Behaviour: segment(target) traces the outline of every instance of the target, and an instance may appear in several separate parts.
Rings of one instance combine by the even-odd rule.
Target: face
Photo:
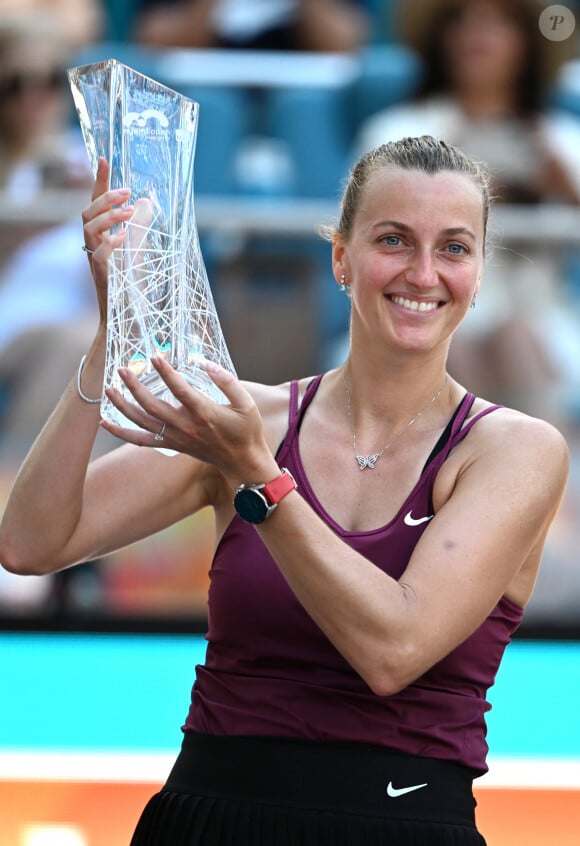
[[[55,130],[65,118],[65,80],[64,73],[54,51],[36,44],[23,46],[4,57],[4,64],[0,72],[0,124],[3,134],[8,141],[22,144],[25,148],[28,143]]]
[[[446,26],[443,35],[443,48],[451,81],[463,88],[497,85],[514,85],[519,78],[526,54],[526,39],[519,23],[511,16],[502,3],[495,0],[471,0],[460,4],[459,9]]]
[[[362,192],[351,235],[346,244],[336,237],[333,246],[333,268],[337,281],[344,273],[349,284],[352,301],[352,338],[364,337],[367,344],[385,344],[403,350],[429,351],[440,345],[446,346],[454,330],[460,323],[479,288],[483,267],[484,234],[482,194],[467,176],[449,172],[428,175],[418,171],[385,170],[373,174]]]

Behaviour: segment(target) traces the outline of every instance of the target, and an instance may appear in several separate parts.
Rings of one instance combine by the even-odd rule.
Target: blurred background
[[[306,375],[341,362],[346,346],[349,306],[331,276],[329,244],[318,235],[319,225],[335,220],[344,177],[361,151],[390,139],[429,132],[459,144],[491,165],[497,202],[490,226],[490,251],[481,296],[453,341],[449,365],[454,375],[480,395],[553,420],[567,436],[572,453],[572,472],[567,496],[549,540],[538,586],[523,628],[558,635],[580,631],[580,519],[580,67],[576,5],[558,6],[569,15],[547,16],[541,0],[406,0],[321,0],[242,2],[215,0],[21,0],[17,8],[0,0],[0,508],[19,464],[87,348],[96,324],[95,304],[82,242],[81,211],[89,200],[92,177],[66,77],[66,68],[114,57],[201,103],[195,168],[196,213],[203,254],[226,341],[240,377],[273,382]],[[213,528],[209,514],[201,514],[163,535],[112,557],[50,578],[20,579],[0,571],[0,613],[7,625],[203,628]],[[117,446],[102,437],[97,452]]]
[[[92,178],[66,78],[67,67],[114,58],[201,103],[195,168],[195,203],[203,254],[226,341],[241,378],[276,382],[313,373],[340,363],[345,352],[349,306],[331,276],[329,245],[318,235],[318,226],[335,220],[343,181],[360,152],[387,140],[426,132],[445,137],[491,165],[497,202],[490,225],[490,253],[481,295],[453,342],[449,369],[475,393],[553,421],[566,434],[572,455],[571,477],[565,499],[548,541],[538,585],[515,644],[541,686],[535,662],[562,670],[554,685],[580,685],[577,645],[580,640],[580,101],[579,7],[575,2],[555,6],[536,0],[157,0],[19,0],[18,5],[0,0],[0,510],[19,464],[87,348],[97,322],[79,215],[90,198]],[[212,516],[204,511],[164,533],[107,558],[50,577],[17,578],[0,569],[0,657],[21,686],[57,655],[71,675],[55,676],[31,697],[38,708],[38,691],[54,704],[80,697],[96,706],[91,657],[104,643],[110,648],[104,663],[111,672],[122,709],[137,707],[126,672],[145,648],[154,650],[149,672],[159,674],[150,702],[165,701],[167,661],[193,663],[182,638],[202,649],[213,535]],[[95,826],[30,825],[15,835],[17,822],[0,837],[3,846],[98,846]],[[529,753],[561,761],[559,790],[579,790],[578,744],[569,739]],[[23,709],[23,732],[0,738],[0,748],[26,748],[28,797],[36,767],[41,791],[48,791],[41,758],[32,758],[26,733],[37,711]],[[21,766],[0,751],[0,783]],[[64,741],[50,734],[38,743],[49,757]],[[150,782],[161,780],[165,758],[152,762]],[[7,782],[0,792],[15,810],[19,801]],[[133,786],[144,764],[141,757],[126,781]],[[54,809],[60,800],[46,794],[38,807]],[[147,751],[165,749],[165,739],[147,740]],[[509,846],[537,841],[512,832]],[[580,820],[573,840],[560,835],[559,846],[580,842]],[[82,670],[72,670],[72,655],[87,658]],[[507,743],[499,751],[508,758],[522,754]],[[103,436],[96,453],[117,446]],[[140,745],[120,738],[114,749]],[[109,832],[107,846],[126,842]],[[63,716],[45,720],[53,732]]]

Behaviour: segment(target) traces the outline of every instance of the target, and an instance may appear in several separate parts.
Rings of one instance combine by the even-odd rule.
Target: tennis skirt
[[[138,823],[130,846],[486,846],[475,826],[471,771],[453,763],[399,753],[380,747],[357,744],[332,744],[268,738],[212,736],[186,732],[180,754],[163,789],[149,800]]]

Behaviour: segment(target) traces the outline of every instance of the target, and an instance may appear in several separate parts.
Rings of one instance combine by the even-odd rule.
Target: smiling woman
[[[130,370],[119,371],[132,399],[107,386],[106,395],[136,427],[101,423],[127,445],[91,462],[91,450],[99,425],[98,408],[80,395],[74,379],[35,444],[13,486],[0,529],[0,561],[14,573],[46,573],[101,555],[162,529],[205,506],[213,507],[218,541],[211,570],[207,655],[196,671],[182,749],[163,789],[150,800],[135,831],[133,846],[289,846],[314,845],[483,846],[475,824],[473,780],[487,770],[486,723],[487,693],[533,589],[547,532],[559,506],[567,477],[567,449],[562,437],[551,425],[476,397],[446,373],[449,344],[481,282],[489,198],[485,173],[459,150],[427,136],[386,144],[365,156],[354,169],[344,196],[341,219],[331,235],[333,275],[352,298],[350,346],[346,362],[330,372],[276,386],[248,384],[208,362],[207,373],[229,400],[221,406],[197,392],[161,357],[151,362],[178,402],[173,405],[153,396]],[[103,383],[108,260],[122,240],[124,194],[107,190],[108,168],[102,161],[84,223],[102,321],[82,371],[82,394],[97,397]],[[170,461],[153,449],[162,430],[165,446],[179,454]]]
[[[486,267],[484,285],[475,310],[456,332],[450,350],[449,369],[458,380],[467,382],[475,392],[564,426],[573,426],[573,404],[578,393],[579,327],[577,314],[570,302],[571,279],[566,250],[557,249],[542,239],[542,218],[554,204],[577,206],[580,201],[580,121],[577,115],[559,106],[554,87],[560,71],[575,55],[575,37],[548,39],[538,23],[551,5],[541,0],[397,0],[393,7],[398,23],[397,38],[417,55],[422,69],[420,84],[411,100],[379,110],[361,125],[356,142],[357,154],[403,135],[429,134],[460,146],[470,156],[485,162],[492,176],[493,194],[500,203],[523,205],[539,238],[513,239],[491,256]],[[573,21],[579,5],[572,1],[562,7]]]
[[[448,337],[460,323],[479,290],[482,275],[486,233],[490,204],[488,180],[484,169],[451,147],[424,139],[407,139],[404,157],[393,143],[379,147],[362,157],[354,170],[343,200],[341,217],[336,232],[326,232],[333,241],[334,273],[342,275],[352,297],[351,336],[354,343],[359,332],[381,333],[389,325],[401,343],[420,343],[421,333],[431,333],[431,341],[443,342],[441,349],[446,358]],[[365,315],[364,301],[373,295],[377,290],[392,307],[388,316],[378,313],[375,325]]]

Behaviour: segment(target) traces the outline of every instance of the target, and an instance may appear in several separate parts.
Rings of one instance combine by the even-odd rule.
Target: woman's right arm
[[[216,476],[207,466],[187,456],[166,457],[153,450],[125,445],[90,463],[91,454],[100,423],[100,405],[86,403],[77,392],[76,376],[69,384],[56,408],[33,445],[14,482],[0,525],[0,563],[11,572],[26,574],[43,574],[103,555],[162,529],[211,502]],[[106,191],[108,172],[106,162],[101,162],[91,203],[83,215],[85,244],[96,251],[90,256],[100,313],[99,327],[82,372],[82,392],[91,398],[101,395],[105,359],[106,325],[106,295],[109,254],[121,243],[123,235],[110,233],[112,226],[128,218],[130,212],[121,207],[129,195],[118,191]]]

